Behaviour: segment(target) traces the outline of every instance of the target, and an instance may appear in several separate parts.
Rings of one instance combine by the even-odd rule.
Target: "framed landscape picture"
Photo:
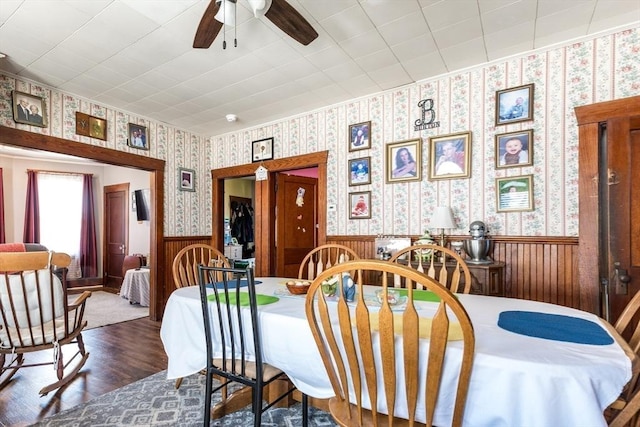
[[[503,90],[496,91],[496,114],[495,119],[496,125],[500,125],[525,121],[533,120],[533,98],[534,84],[530,84]]]
[[[370,169],[371,157],[362,157],[364,158],[349,159],[349,185],[351,186],[369,184],[371,183]]]
[[[514,176],[510,177],[496,178],[496,190],[497,212],[533,211],[533,175],[523,175],[521,176]]]
[[[529,166],[533,164],[533,129],[528,130],[498,134],[495,137],[495,154],[496,168],[506,168],[522,166]]]
[[[471,143],[471,132],[459,133],[439,136],[430,138],[430,151],[429,174],[429,179],[434,180],[468,178],[470,175]]]
[[[387,144],[387,157],[386,161],[387,165],[386,170],[387,182],[391,183],[394,182],[419,181],[421,178],[422,165],[421,160],[421,139],[415,139],[411,140],[403,141]]]

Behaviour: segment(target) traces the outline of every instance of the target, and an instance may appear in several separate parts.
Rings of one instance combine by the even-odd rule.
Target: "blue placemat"
[[[522,311],[505,311],[500,313],[498,321],[498,326],[506,330],[519,334],[551,340],[583,344],[598,345],[608,345],[614,342],[613,338],[597,323],[587,320],[568,316],[536,312]]]
[[[228,285],[230,289],[235,288],[237,282],[234,278],[234,280],[229,280]],[[248,285],[248,281],[245,279],[241,279],[240,282],[240,287],[245,287]],[[224,282],[216,282],[214,283],[218,289],[223,289],[224,287]],[[262,282],[258,280],[254,280],[255,285],[262,283]],[[213,288],[212,284],[207,284],[208,289],[209,288]]]

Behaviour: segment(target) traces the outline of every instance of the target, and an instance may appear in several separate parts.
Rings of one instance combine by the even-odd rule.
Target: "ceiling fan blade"
[[[318,34],[305,18],[298,12],[285,0],[272,0],[271,6],[265,14],[267,18],[288,35],[300,43],[306,46],[318,37]]]
[[[204,13],[202,17],[196,32],[193,44],[193,48],[202,48],[204,49],[209,48],[220,31],[223,25],[222,23],[214,19],[221,5],[214,0],[211,1]]]

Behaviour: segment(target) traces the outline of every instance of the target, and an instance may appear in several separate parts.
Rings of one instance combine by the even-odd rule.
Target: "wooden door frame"
[[[600,292],[599,275],[601,249],[599,245],[599,228],[601,197],[599,190],[599,165],[602,160],[599,148],[600,130],[600,124],[610,119],[640,116],[640,96],[627,98],[583,106],[575,107],[579,133],[579,221],[578,278],[580,285],[580,308],[600,315]]]
[[[151,207],[153,211],[150,219],[150,256],[153,261],[150,266],[150,301],[149,314],[151,320],[161,320],[165,302],[171,289],[167,290],[165,286],[158,281],[158,277],[165,277],[164,232],[164,181],[165,161],[158,159],[142,156],[65,139],[3,126],[0,126],[0,143],[8,145],[71,155],[93,160],[110,165],[134,168],[150,172]]]
[[[257,276],[271,276],[274,271],[273,266],[275,239],[275,173],[284,171],[314,167],[318,167],[318,244],[326,243],[327,167],[328,151],[314,153],[291,157],[216,169],[211,170],[212,184],[212,245],[218,248],[223,248],[224,194],[224,179],[245,177],[253,175],[261,163],[269,172],[267,181],[256,181],[255,189],[254,210],[254,236],[256,252],[256,268],[255,272]]]

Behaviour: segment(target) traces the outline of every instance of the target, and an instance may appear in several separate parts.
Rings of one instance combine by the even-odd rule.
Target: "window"
[[[37,174],[40,218],[40,242],[51,250],[67,253],[77,260],[80,248],[80,236],[82,219],[83,175],[61,174],[55,174],[43,172]]]

